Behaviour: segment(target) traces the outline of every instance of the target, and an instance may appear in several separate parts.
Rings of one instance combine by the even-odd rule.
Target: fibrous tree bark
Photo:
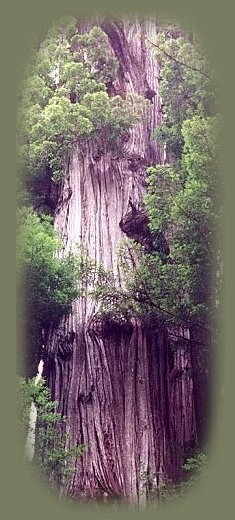
[[[190,369],[191,364],[187,332],[177,330],[177,342],[170,338],[169,333],[163,326],[157,323],[150,330],[134,318],[128,326],[118,326],[104,330],[96,328],[92,319],[96,311],[96,303],[90,298],[83,297],[74,302],[71,315],[62,321],[58,328],[50,331],[47,340],[47,360],[45,364],[47,378],[53,397],[59,404],[59,412],[67,416],[66,427],[71,448],[81,443],[87,446],[85,453],[75,462],[73,474],[64,493],[74,496],[90,498],[105,494],[136,503],[144,503],[148,494],[147,480],[155,489],[168,479],[177,479],[180,475],[180,468],[188,448],[197,442],[192,381]],[[55,226],[63,240],[64,254],[81,243],[89,257],[113,271],[118,276],[117,246],[126,235],[120,223],[131,210],[130,203],[136,207],[140,206],[146,189],[145,178],[146,167],[164,161],[163,152],[151,135],[160,122],[160,101],[158,91],[158,65],[153,55],[153,49],[148,46],[147,39],[154,41],[156,33],[156,23],[136,20],[119,22],[107,20],[100,24],[108,36],[110,48],[119,62],[118,76],[110,90],[110,95],[136,93],[150,100],[145,110],[141,122],[130,131],[123,146],[125,150],[124,155],[105,150],[98,150],[98,142],[88,141],[81,147],[75,147],[70,158],[68,174],[62,184],[55,214]]]

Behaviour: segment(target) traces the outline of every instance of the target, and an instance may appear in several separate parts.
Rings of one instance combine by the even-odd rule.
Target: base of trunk
[[[67,495],[88,498],[107,496],[117,499],[124,499],[136,503],[145,501],[149,491],[156,489],[170,479],[180,479],[181,467],[189,447],[193,448],[196,443],[196,436],[191,377],[184,372],[189,363],[189,354],[185,348],[177,346],[177,351],[173,353],[165,330],[144,330],[138,323],[127,330],[117,329],[102,336],[95,331],[77,331],[72,352],[70,357],[61,356],[58,349],[58,333],[50,343],[57,354],[50,356],[48,364],[48,377],[53,399],[59,403],[58,411],[67,417],[66,425],[70,447],[85,444],[87,448],[84,454],[75,462],[74,471],[66,490]]]

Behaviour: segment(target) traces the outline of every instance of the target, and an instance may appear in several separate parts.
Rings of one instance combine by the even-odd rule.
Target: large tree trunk
[[[58,329],[50,332],[47,346],[49,355],[46,368],[49,384],[54,397],[59,403],[59,411],[67,416],[66,429],[70,437],[70,447],[84,442],[88,450],[77,460],[65,493],[91,498],[106,493],[110,496],[124,498],[135,503],[144,503],[150,486],[146,485],[146,479],[155,488],[168,478],[178,478],[187,447],[196,443],[196,434],[193,398],[193,388],[190,372],[185,369],[190,366],[190,355],[183,341],[173,342],[174,348],[166,330],[156,323],[154,328],[146,330],[141,324],[133,319],[129,327],[118,327],[99,331],[93,324],[92,318],[97,309],[93,300],[84,297],[74,302],[72,315],[62,322]],[[97,155],[98,144],[87,142],[83,149],[75,149],[70,161],[68,177],[63,183],[55,218],[55,226],[64,241],[64,253],[82,243],[91,258],[118,273],[117,260],[117,247],[125,235],[119,223],[130,210],[130,198],[135,207],[141,203],[145,188],[145,167],[163,161],[162,152],[152,137],[152,133],[160,121],[158,86],[158,66],[144,38],[155,39],[156,24],[148,22],[103,22],[102,27],[107,33],[112,50],[119,61],[118,79],[112,87],[112,93],[135,93],[151,98],[150,107],[145,109],[141,123],[132,130],[125,144],[125,158],[101,150]],[[63,352],[63,343],[67,343],[67,352]]]

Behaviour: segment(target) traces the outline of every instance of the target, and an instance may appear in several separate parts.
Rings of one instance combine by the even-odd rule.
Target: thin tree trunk
[[[33,400],[30,407],[29,420],[28,433],[25,445],[25,458],[30,461],[32,461],[34,457],[35,447],[36,424],[37,420],[37,408]],[[36,387],[42,378],[43,373],[44,361],[41,359],[38,365],[38,368],[37,375],[35,378],[35,385]]]
[[[69,318],[63,321],[58,329],[50,332],[47,344],[48,353],[47,376],[53,398],[59,402],[59,412],[67,416],[66,428],[70,438],[70,447],[84,442],[88,450],[77,460],[73,475],[65,492],[74,496],[92,498],[101,495],[126,499],[130,502],[144,504],[148,493],[147,481],[151,481],[151,487],[158,487],[169,478],[178,478],[185,453],[185,446],[194,445],[196,441],[192,380],[190,376],[182,377],[186,365],[190,363],[190,353],[184,347],[184,342],[173,351],[167,331],[156,323],[154,330],[147,330],[134,319],[128,328],[117,327],[103,333],[96,328],[92,319],[97,309],[96,305],[91,299],[82,298],[73,303],[73,311]],[[63,184],[55,218],[55,226],[64,241],[64,253],[82,243],[91,258],[118,273],[117,258],[117,247],[125,235],[120,226],[120,222],[130,209],[129,200],[137,207],[142,200],[145,189],[145,171],[147,166],[163,162],[163,152],[152,138],[152,133],[160,121],[160,102],[158,92],[158,66],[153,56],[153,49],[147,46],[146,37],[154,41],[157,26],[151,22],[127,21],[122,23],[106,22],[101,25],[108,35],[111,48],[119,61],[118,79],[113,84],[114,93],[135,93],[145,96],[148,90],[154,91],[149,108],[145,109],[141,123],[132,130],[125,146],[125,159],[111,152],[99,151],[97,160],[97,143],[86,143],[82,151],[75,148],[70,163],[68,177]],[[61,348],[62,342],[67,340],[73,331],[73,341],[70,353],[63,355]],[[174,369],[178,369],[177,375],[173,374]]]

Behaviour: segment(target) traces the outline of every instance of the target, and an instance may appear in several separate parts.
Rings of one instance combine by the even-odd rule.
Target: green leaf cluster
[[[156,41],[154,42],[156,54],[156,58],[160,67],[160,95],[162,99],[162,123],[155,133],[157,139],[161,142],[166,143],[167,154],[170,160],[176,162],[181,154],[183,146],[183,137],[181,131],[183,121],[200,114],[203,117],[212,116],[216,110],[216,103],[215,86],[209,64],[201,52],[200,46],[195,36],[186,32],[173,30],[166,26],[164,30],[159,31]]]
[[[140,96],[128,95],[124,98],[118,95],[109,98],[108,91],[109,85],[115,80],[117,73],[117,61],[110,51],[106,34],[99,27],[94,27],[87,33],[80,34],[76,20],[72,19],[57,23],[51,28],[37,51],[33,55],[31,63],[28,67],[22,89],[20,107],[18,117],[18,165],[20,173],[29,185],[32,178],[42,176],[49,170],[54,181],[60,180],[66,173],[71,152],[75,145],[81,150],[84,142],[90,139],[101,141],[107,150],[122,146],[121,137],[131,127],[138,122],[143,106],[143,100]]]
[[[39,474],[40,478],[47,483],[51,483],[58,491],[62,490],[72,472],[77,459],[84,453],[86,446],[82,444],[74,447],[70,447],[69,438],[65,431],[66,417],[57,412],[57,403],[51,400],[51,394],[43,378],[35,387],[35,379],[27,379],[19,377],[17,381],[18,415],[18,425],[24,442],[28,433],[30,406],[33,401],[37,410],[37,417],[35,433],[35,455],[33,461],[33,465]]]
[[[62,258],[59,254],[61,243],[53,228],[51,217],[44,215],[38,216],[32,209],[24,208],[18,213],[18,241],[17,254],[18,280],[24,290],[24,295],[27,301],[27,308],[30,315],[42,328],[51,323],[57,322],[60,317],[70,311],[71,303],[78,293],[77,289],[78,271],[77,259],[75,255],[69,254]]]
[[[26,362],[26,370],[29,375],[33,374],[41,355],[42,341],[42,330],[47,331],[49,327],[55,327],[63,317],[70,313],[73,300],[79,295],[79,281],[80,271],[78,255],[70,253],[63,256],[61,243],[53,227],[52,220],[48,215],[37,215],[30,207],[24,207],[18,210],[17,219],[17,313],[18,326],[24,334],[24,350],[22,354]]]
[[[150,473],[150,472],[141,470],[140,479],[146,490],[147,498],[148,502],[153,508],[157,508],[166,503],[175,502],[184,499],[188,496],[188,492],[193,490],[193,489],[200,481],[207,468],[208,460],[207,455],[201,451],[197,451],[190,457],[186,461],[182,466],[182,470],[183,472],[182,477],[179,482],[173,482],[169,479],[163,479],[157,487],[157,477],[156,473]]]
[[[122,279],[122,286],[119,285],[119,279],[110,272],[100,267],[95,268],[97,274],[92,283],[89,294],[98,302],[99,308],[94,319],[100,319],[122,325],[130,323],[133,317],[139,319],[150,327],[155,328],[161,324],[191,326],[203,311],[205,306],[197,305],[191,301],[189,296],[192,282],[192,269],[186,264],[177,262],[171,258],[167,261],[158,252],[147,254],[143,246],[129,239],[121,245],[119,252],[119,269]]]
[[[217,210],[217,200],[219,185],[219,174],[217,156],[217,142],[218,118],[204,118],[197,115],[192,118],[184,121],[182,125],[182,134],[184,145],[179,169],[175,171],[169,165],[157,166],[148,170],[148,192],[145,199],[151,231],[161,230],[165,232],[170,244],[170,255],[166,266],[162,267],[171,273],[174,286],[171,282],[173,308],[175,302],[179,302],[177,295],[181,294],[182,303],[184,310],[186,305],[188,318],[200,317],[204,312],[208,319],[215,308],[215,301],[218,288],[218,280],[213,272],[213,257],[215,249],[216,230],[220,221],[220,214]]]

